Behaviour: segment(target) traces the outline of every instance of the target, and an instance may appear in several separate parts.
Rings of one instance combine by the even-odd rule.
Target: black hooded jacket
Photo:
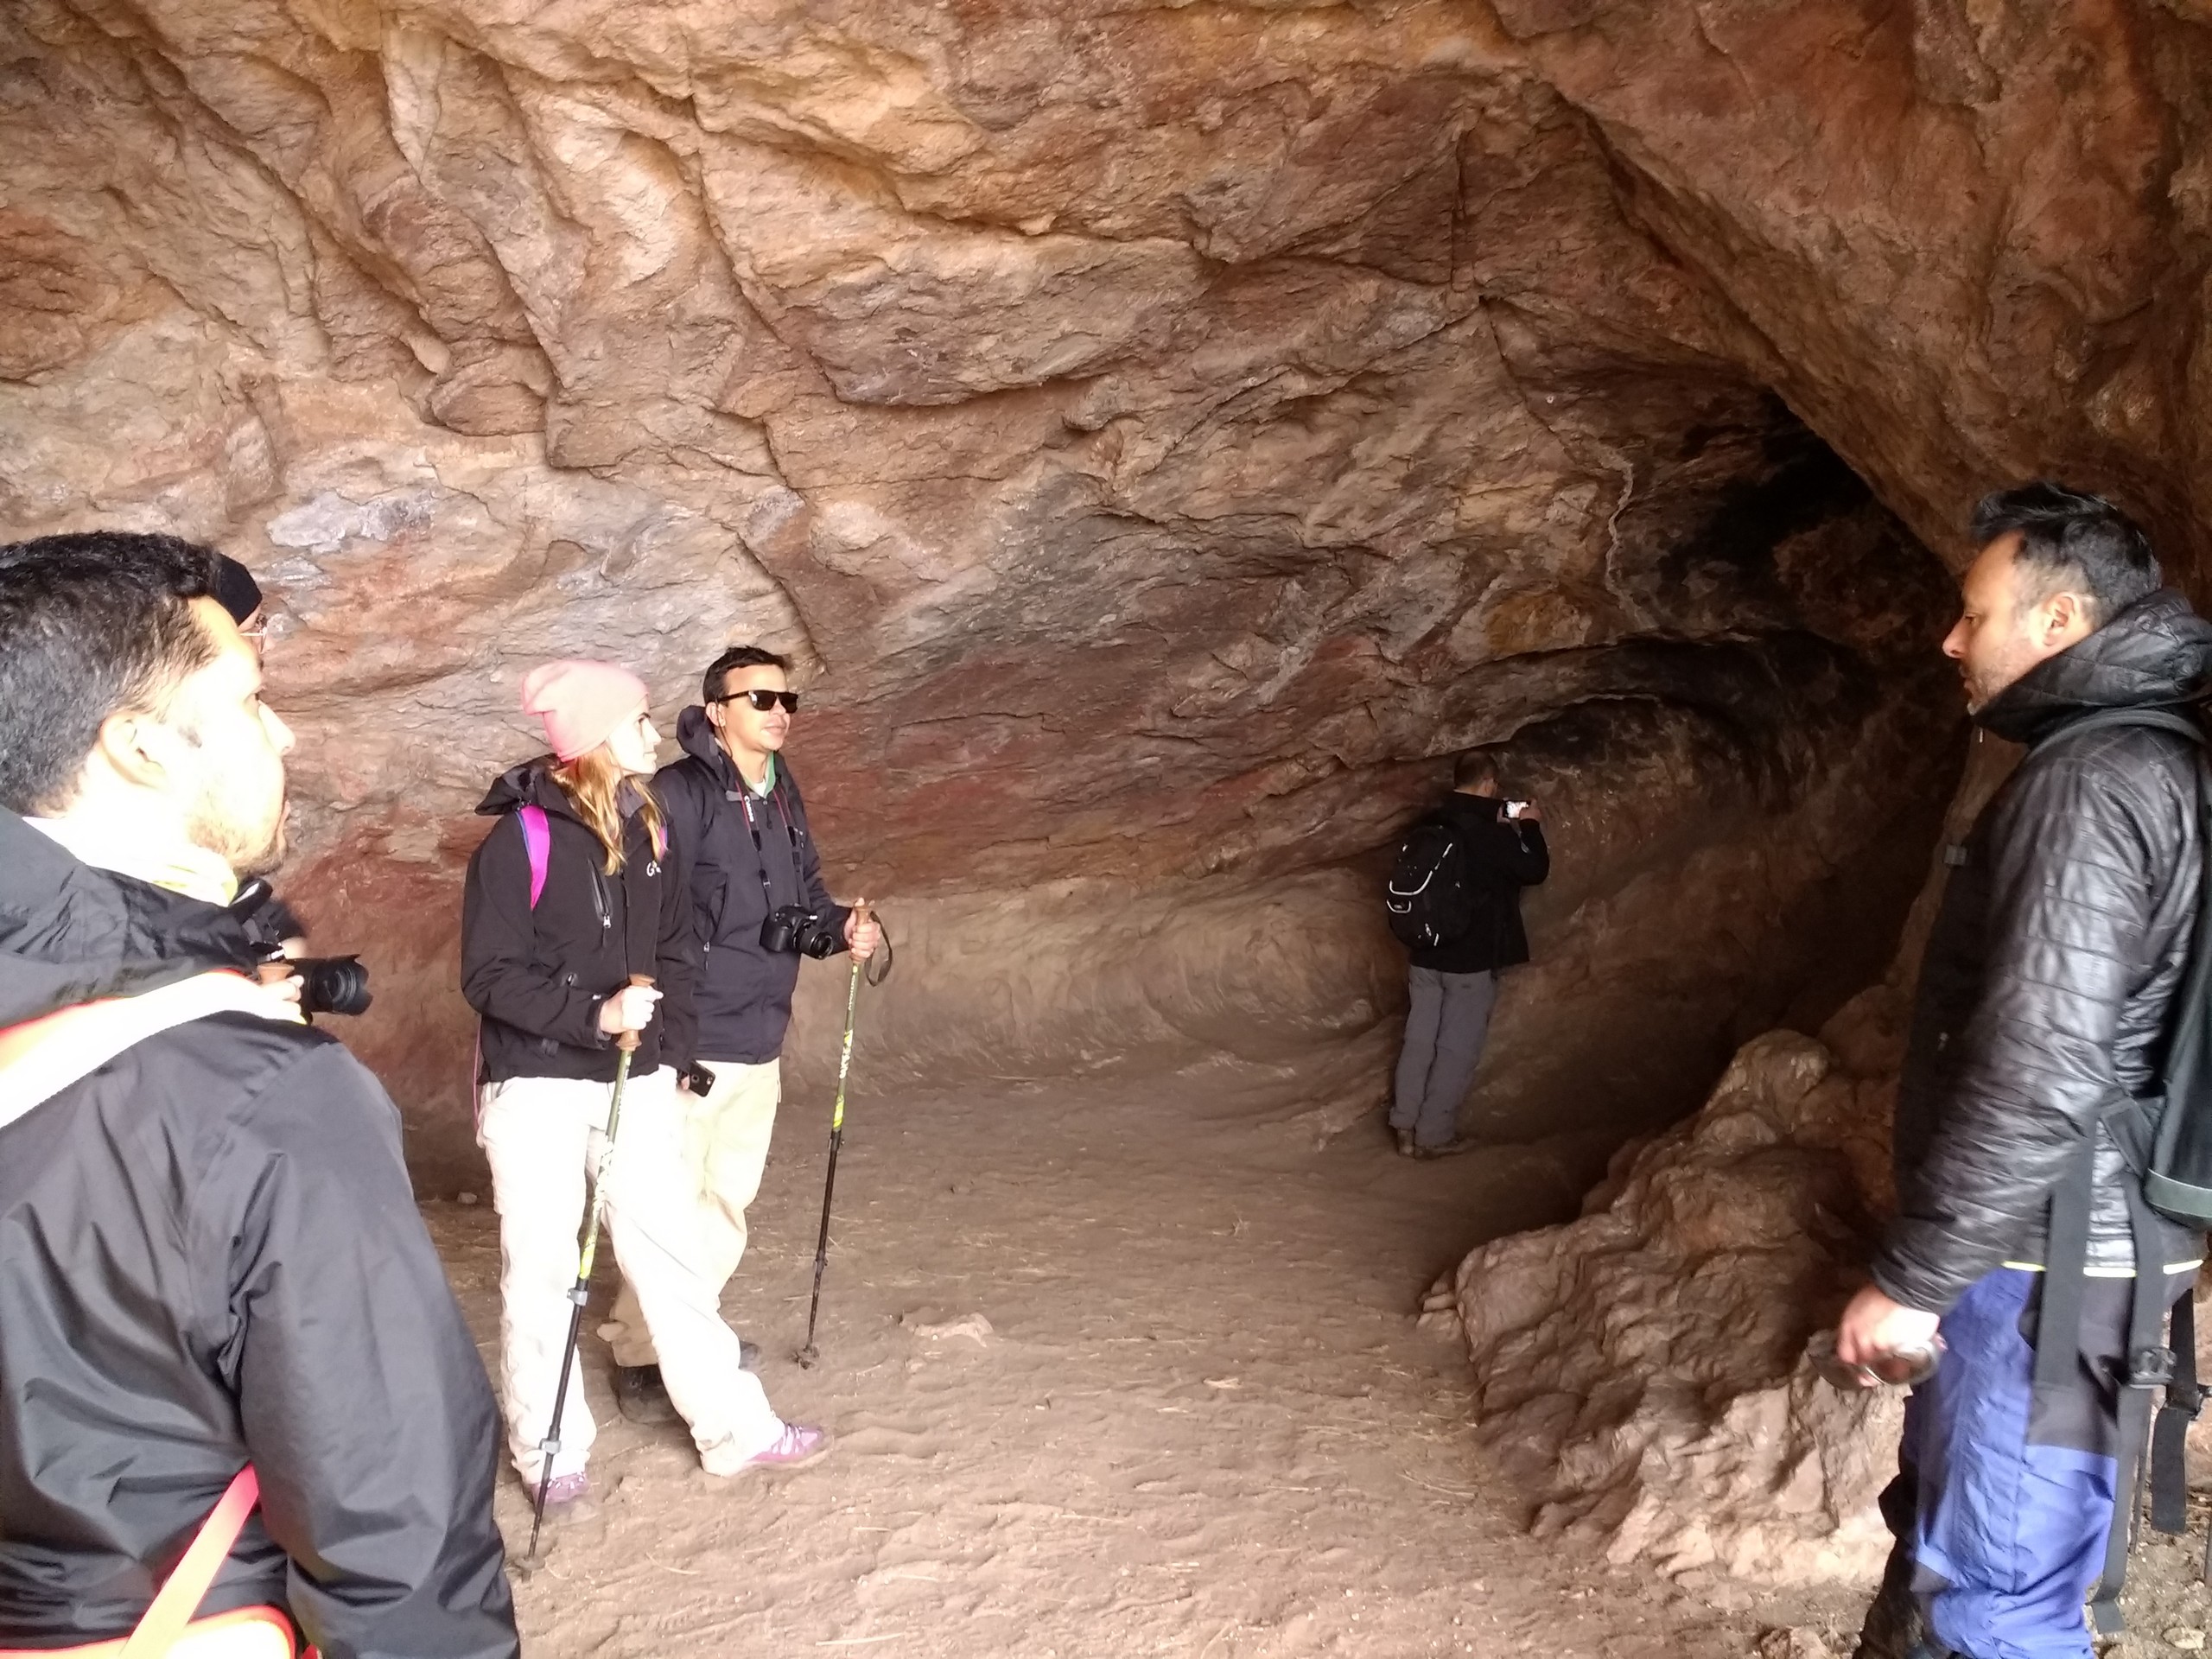
[[[695,705],[680,715],[677,733],[685,757],[660,770],[654,785],[667,812],[679,861],[688,869],[699,946],[696,994],[697,1057],[758,1065],[778,1058],[786,1031],[801,959],[796,953],[766,951],[760,940],[769,907],[802,905],[828,918],[842,936],[849,912],[828,896],[798,785],[782,756],[776,759],[776,784],[765,802],[753,795],[718,741],[703,709]]]
[[[1522,888],[1543,883],[1549,873],[1548,854],[1541,823],[1506,819],[1504,798],[1454,790],[1439,809],[1439,814],[1465,832],[1466,877],[1472,906],[1472,921],[1465,933],[1445,944],[1411,951],[1412,966],[1448,974],[1473,974],[1526,963],[1531,955],[1520,907]]]
[[[493,1505],[499,1422],[484,1370],[420,1219],[403,1163],[398,1114],[370,1074],[324,1032],[226,1012],[146,1038],[0,1128],[0,1648],[67,1646],[125,1634],[238,1469],[255,1465],[264,1497],[201,1610],[210,1613],[259,1603],[287,1607],[327,1659],[492,1659],[519,1651]],[[99,998],[145,991],[217,968],[251,969],[245,927],[226,910],[85,865],[13,815],[0,811],[0,1030]]]
[[[1950,874],[1924,958],[1897,1104],[1894,1149],[1901,1208],[1872,1269],[1879,1287],[1905,1306],[1944,1313],[1978,1277],[2007,1262],[2043,1266],[2049,1199],[2084,1135],[2098,1136],[2090,1265],[2111,1270],[2133,1266],[2124,1159],[2097,1114],[2117,1097],[2155,1097],[2198,912],[2204,853],[2196,785],[2197,746],[2178,734],[2133,726],[2063,735],[2068,723],[2098,709],[2180,706],[2212,686],[2212,627],[2168,590],[2142,601],[1993,697],[1975,718],[1993,734],[2036,747],[1981,813],[1962,846],[1946,850]],[[2170,1228],[2166,1263],[2192,1260],[2202,1241]]]
[[[477,811],[500,819],[470,859],[464,892],[461,971],[464,996],[482,1017],[480,1080],[537,1077],[613,1081],[620,1050],[598,1026],[601,1007],[636,974],[649,975],[664,994],[632,1058],[632,1071],[643,1076],[664,1064],[685,1071],[695,1057],[691,1033],[692,934],[683,883],[672,850],[656,847],[639,814],[626,817],[624,868],[610,876],[605,870],[605,849],[541,759],[516,766],[494,781]],[[544,887],[533,909],[528,850],[518,809],[534,804],[546,814],[550,843]]]

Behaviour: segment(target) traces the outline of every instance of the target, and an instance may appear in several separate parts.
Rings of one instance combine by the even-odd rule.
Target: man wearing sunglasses
[[[684,757],[659,771],[654,785],[670,826],[672,853],[690,880],[702,954],[696,979],[696,1055],[677,1057],[679,1071],[696,1062],[690,1142],[705,1200],[701,1270],[719,1288],[737,1268],[747,1243],[745,1212],[759,1189],[779,1098],[779,1059],[801,959],[799,949],[772,945],[794,930],[765,930],[771,914],[804,911],[828,950],[840,940],[855,958],[866,961],[880,945],[880,929],[829,897],[800,792],[783,753],[801,697],[789,688],[785,658],[758,646],[728,649],[704,672],[702,704],[682,712],[676,732]],[[626,1284],[601,1333],[613,1348],[616,1402],[626,1417],[651,1422],[672,1417],[645,1325]]]

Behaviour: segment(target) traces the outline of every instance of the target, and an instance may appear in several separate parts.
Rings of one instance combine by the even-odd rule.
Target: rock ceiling
[[[275,604],[274,693],[301,728],[306,899],[401,973],[394,999],[458,1052],[461,1018],[435,979],[481,779],[531,747],[514,686],[534,660],[587,652],[631,663],[672,709],[725,640],[764,639],[800,657],[811,701],[796,749],[847,892],[1022,895],[1109,916],[1178,882],[1304,882],[1372,854],[1462,747],[1494,743],[1566,808],[1547,1002],[1690,1030],[1680,1077],[1643,1084],[1677,1111],[1708,1082],[1749,1004],[1776,1016],[1808,980],[1806,918],[1901,913],[1903,887],[1870,865],[1946,788],[1951,687],[1931,654],[1964,508],[1993,481],[2045,468],[2122,493],[2192,576],[2204,561],[2197,385],[2208,217],[2206,29],[2190,4],[1528,0],[1420,4],[656,3],[628,0],[20,0],[0,13],[0,534],[121,523],[213,537],[256,566]],[[404,1096],[416,1042],[376,1027]]]

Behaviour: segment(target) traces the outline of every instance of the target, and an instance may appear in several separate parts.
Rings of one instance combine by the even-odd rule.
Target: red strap
[[[524,804],[518,811],[531,870],[530,903],[533,912],[539,901],[546,882],[550,860],[550,824],[543,809],[534,804]]]
[[[122,1649],[119,1659],[164,1659],[194,1618],[259,1497],[257,1478],[251,1465],[238,1471]]]

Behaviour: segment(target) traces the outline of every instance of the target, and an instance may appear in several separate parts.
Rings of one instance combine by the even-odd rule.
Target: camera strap
[[[216,969],[139,994],[73,1005],[0,1033],[0,1129],[137,1044],[174,1027],[218,1013],[236,1012],[294,1024],[305,1023],[296,1005],[236,971]]]
[[[778,907],[772,888],[772,880],[766,862],[764,840],[754,810],[756,801],[764,817],[772,803],[784,818],[786,836],[791,849],[792,902],[804,905],[806,901],[798,850],[799,835],[790,810],[781,801],[785,771],[779,766],[774,784],[765,799],[756,795],[739,777],[740,788],[725,791],[726,797],[739,803],[756,855],[756,865],[764,896],[765,913],[772,914]]]

